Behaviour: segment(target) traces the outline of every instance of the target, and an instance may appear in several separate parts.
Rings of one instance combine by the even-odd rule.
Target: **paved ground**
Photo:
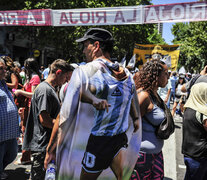
[[[16,162],[21,156],[21,152],[19,147],[19,152],[16,159],[15,160],[15,161],[8,166],[7,165],[6,172],[7,172],[9,176],[8,180],[28,180],[30,176],[31,164],[25,165],[20,165],[16,164]]]
[[[185,170],[185,166],[183,160],[183,156],[181,152],[182,134],[182,117],[178,116],[180,115],[175,115],[174,118],[176,128],[175,129],[175,133],[167,140],[165,142],[163,150],[164,159],[165,175],[165,179],[179,180],[183,180],[184,178]]]

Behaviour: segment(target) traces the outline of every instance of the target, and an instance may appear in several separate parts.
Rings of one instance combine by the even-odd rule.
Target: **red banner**
[[[50,26],[52,25],[51,16],[51,10],[49,9],[39,9],[35,10],[22,10],[4,11],[0,11],[0,26]]]

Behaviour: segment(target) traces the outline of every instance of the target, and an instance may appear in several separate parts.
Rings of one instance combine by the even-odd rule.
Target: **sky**
[[[166,43],[170,45],[174,43],[170,42],[172,41],[174,37],[171,32],[171,29],[174,23],[163,23],[163,33],[162,37],[165,39]],[[196,0],[151,0],[151,3],[155,4],[153,5],[162,4],[169,4],[176,3],[191,2],[196,2]]]

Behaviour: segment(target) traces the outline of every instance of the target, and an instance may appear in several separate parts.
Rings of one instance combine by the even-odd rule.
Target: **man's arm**
[[[89,88],[86,88],[86,86],[83,86],[81,94],[81,101],[87,103],[91,104],[98,110],[102,110],[106,109],[108,113],[108,107],[110,107],[110,103],[109,105],[108,102],[104,99],[100,99],[93,95],[95,94],[96,90],[94,86],[89,85]]]
[[[45,169],[47,168],[48,164],[51,160],[55,160],[55,156],[57,144],[57,138],[59,125],[59,121],[60,115],[58,115],[55,121],[55,122],[52,132],[49,143],[46,150],[46,154],[44,164]]]
[[[137,94],[135,89],[135,91],[134,96],[133,96],[131,104],[130,113],[131,116],[133,121],[134,128],[134,132],[136,132],[138,130],[139,126],[139,118],[140,114],[139,105]]]
[[[52,129],[55,122],[55,119],[51,118],[48,112],[46,111],[42,111],[39,116],[40,120],[40,122],[42,125],[43,126],[47,128],[48,128]]]

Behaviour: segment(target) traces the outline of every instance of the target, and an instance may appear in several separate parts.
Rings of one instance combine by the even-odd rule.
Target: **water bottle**
[[[56,167],[53,159],[51,162],[52,163],[49,163],[47,168],[45,176],[45,180],[55,180],[56,171]]]

